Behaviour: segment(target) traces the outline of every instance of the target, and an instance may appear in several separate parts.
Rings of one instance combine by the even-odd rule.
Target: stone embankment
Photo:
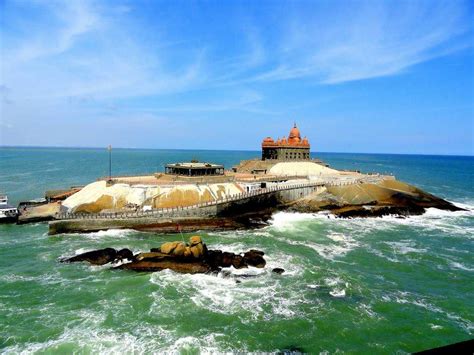
[[[167,208],[144,211],[88,214],[82,213],[72,213],[58,214],[55,221],[50,222],[49,230],[50,234],[77,232],[91,232],[109,229],[134,229],[144,231],[152,231],[169,233],[182,231],[187,232],[202,230],[217,230],[247,228],[259,223],[258,218],[264,219],[270,217],[271,213],[283,205],[314,192],[319,188],[323,187],[325,183],[317,182],[310,182],[306,183],[282,185],[228,196],[217,200],[184,207]]]
[[[330,183],[324,182],[307,182],[309,183],[291,184],[283,184],[279,186],[268,188],[262,188],[254,191],[231,195],[215,200],[188,206],[164,208],[152,209],[147,211],[139,210],[133,212],[129,211],[123,212],[87,213],[58,213],[54,218],[58,220],[83,219],[113,219],[128,218],[155,217],[198,217],[213,216],[217,214],[219,207],[222,209],[223,205],[227,205],[234,202],[243,201],[259,196],[271,194],[276,192],[291,191],[296,191],[297,194],[295,199],[312,192],[316,191],[317,187],[328,186]],[[350,183],[348,182],[342,182],[338,183],[331,183],[334,186],[342,186]],[[287,193],[288,198],[292,200],[291,196],[295,194]],[[295,190],[306,190],[304,191],[297,191]]]
[[[264,222],[277,210],[285,208],[294,202],[312,194],[317,194],[330,187],[339,187],[362,183],[363,178],[347,178],[343,179],[334,179],[281,184],[270,187],[228,196],[215,200],[188,206],[124,212],[98,213],[58,213],[55,220],[50,223],[49,234],[76,232],[90,232],[114,228],[121,229],[134,229],[144,231],[154,231],[170,233],[181,231],[189,232],[203,229],[210,230],[217,230],[246,228],[260,225]]]
[[[300,212],[318,212],[326,209],[338,217],[372,217],[392,214],[404,216],[424,213],[425,209],[432,207],[452,211],[461,210],[457,206],[408,184],[402,183],[389,176],[375,175],[340,175],[330,178],[326,176],[324,180],[310,180],[280,184],[247,192],[225,196],[215,200],[188,206],[135,211],[91,213],[61,213],[56,215],[57,220],[50,222],[49,233],[91,232],[109,229],[132,229],[165,233],[182,232],[193,232],[199,230],[224,230],[256,227],[264,225],[275,211],[287,209]]]

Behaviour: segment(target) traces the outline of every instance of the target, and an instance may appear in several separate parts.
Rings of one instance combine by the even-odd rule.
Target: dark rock
[[[197,261],[187,261],[180,258],[170,256],[168,257],[164,257],[160,260],[154,260],[152,261],[144,259],[131,262],[132,263],[122,264],[114,269],[124,269],[129,270],[149,272],[160,271],[166,269],[170,269],[176,272],[183,273],[193,274],[200,273],[207,273],[213,270],[207,265]]]
[[[223,252],[222,255],[222,260],[220,266],[225,267],[229,267],[232,265],[235,254],[233,253],[227,252]]]
[[[272,272],[278,274],[282,274],[286,271],[284,269],[280,268],[276,268],[272,269]]]
[[[252,249],[245,253],[246,254],[251,254],[263,256],[266,254],[264,252],[259,250]]]
[[[213,269],[220,267],[228,267],[232,266],[237,269],[245,268],[249,266],[255,266],[253,267],[263,268],[266,263],[263,257],[264,253],[261,251],[255,250],[251,250],[241,255],[228,252],[223,252],[219,250],[208,250],[203,260],[203,262],[210,266]]]
[[[264,252],[256,250],[251,250],[247,252],[245,252],[243,257],[245,264],[259,268],[263,268],[266,264],[266,262],[264,258],[263,259]]]
[[[115,260],[117,255],[117,251],[111,247],[103,249],[87,252],[73,257],[61,260],[61,262],[79,262],[86,261],[94,265],[102,265],[106,264]]]
[[[300,347],[295,346],[291,346],[289,347],[281,350],[275,353],[278,355],[297,355],[306,354],[305,350]]]
[[[223,255],[222,251],[218,250],[208,250],[204,258],[203,262],[210,266],[212,269],[216,269],[220,267],[222,264]]]
[[[229,278],[233,277],[232,272],[228,270],[222,270],[220,273],[220,274],[222,277],[223,278]]]
[[[237,269],[246,268],[247,266],[244,259],[241,255],[234,255],[232,262],[232,266]]]
[[[414,215],[421,215],[425,212],[425,208],[415,205],[409,205],[404,207],[384,206],[354,206],[333,210],[332,213],[338,217],[344,218],[367,217],[379,217],[389,215],[395,215],[402,218],[407,216]]]
[[[126,259],[131,260],[135,260],[134,255],[131,250],[125,248],[118,251],[116,256],[116,260],[121,260],[119,261]]]
[[[220,250],[210,250],[204,249],[205,253],[201,258],[196,258],[192,256],[165,254],[161,252],[157,248],[151,249],[151,252],[140,253],[134,256],[131,250],[125,248],[118,251],[112,248],[98,250],[89,252],[61,261],[66,262],[87,261],[95,265],[103,265],[113,261],[127,259],[133,261],[119,266],[115,269],[123,269],[139,271],[158,271],[166,269],[170,269],[182,273],[218,273],[224,268],[232,266],[237,269],[245,268],[249,265],[258,267],[262,267],[266,264],[263,258],[264,253],[257,250],[251,250],[242,255],[229,252],[223,252]],[[199,247],[203,243],[198,243]]]

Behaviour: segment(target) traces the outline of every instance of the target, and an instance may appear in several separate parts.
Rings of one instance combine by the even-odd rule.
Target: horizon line
[[[310,153],[315,154],[321,153],[326,154],[359,154],[390,155],[427,156],[466,157],[474,157],[474,154],[468,155],[461,154],[425,153],[407,153],[367,152],[348,152],[326,151],[317,151],[319,152],[310,151]],[[192,148],[152,148],[130,147],[112,147],[112,149],[125,150],[162,150],[185,151],[213,151],[246,152],[260,152],[260,150],[240,149],[226,149]],[[60,146],[14,145],[0,145],[0,148],[38,148],[61,149],[102,149],[107,150],[107,146],[98,146],[94,147],[90,146]]]

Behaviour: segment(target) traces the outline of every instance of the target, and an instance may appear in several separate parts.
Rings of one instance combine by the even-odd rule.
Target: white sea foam
[[[55,338],[51,338],[43,342],[32,342],[24,344],[11,346],[3,349],[5,353],[25,354],[41,352],[58,352],[61,346],[74,344],[80,353],[123,354],[134,354],[157,353],[178,354],[183,352],[215,353],[231,350],[220,344],[219,339],[225,335],[219,333],[209,334],[197,334],[193,336],[178,336],[175,331],[167,330],[160,326],[148,324],[135,326],[131,332],[124,331],[120,332],[101,328],[100,322],[92,322],[86,321],[79,324],[66,326],[63,332]],[[85,317],[91,317],[90,311],[82,314]],[[246,351],[245,346],[238,351]]]
[[[377,313],[373,310],[371,306],[367,304],[362,303],[358,305],[357,308],[361,313],[362,314],[369,316],[371,318],[380,318]]]
[[[285,269],[284,277],[288,278],[300,272],[299,268],[290,266],[291,261],[282,263],[277,258],[268,260],[267,267],[263,269],[251,268],[237,270],[233,268],[226,269],[225,274],[221,273],[217,276],[203,274],[189,275],[181,275],[169,270],[151,275],[150,281],[158,285],[160,289],[174,288],[179,294],[186,295],[195,306],[217,313],[241,315],[243,322],[264,318],[268,319],[276,316],[292,318],[297,314],[298,305],[305,301],[297,292],[290,295],[282,285],[280,277],[274,277],[270,270],[273,267],[281,267]],[[166,301],[158,290],[154,295],[155,301],[152,308],[161,308]],[[247,315],[242,316],[242,312]]]
[[[142,233],[136,230],[128,229],[109,229],[107,230],[103,230],[95,232],[85,233],[70,233],[61,235],[64,237],[70,237],[72,238],[77,237],[86,238],[89,240],[96,240],[100,241],[108,237],[115,238],[124,238],[129,236],[132,234]]]
[[[473,272],[474,270],[474,268],[472,268],[468,267],[461,263],[453,261],[450,261],[449,265],[450,264],[452,268],[459,269],[466,271]]]
[[[332,234],[330,233],[327,235],[329,239],[336,241],[336,243],[326,244],[328,243],[319,243],[307,240],[308,241],[297,241],[286,238],[275,238],[291,245],[306,247],[312,249],[318,253],[318,255],[325,259],[334,261],[338,260],[335,258],[343,256],[360,245],[360,243],[355,241],[353,238],[346,236],[341,236],[341,234]]]
[[[338,276],[334,276],[336,277],[328,277],[324,279],[324,284],[328,287],[330,288],[329,295],[336,298],[342,298],[346,297],[346,292],[349,288],[349,283],[345,281]]]
[[[329,260],[334,260],[338,257],[343,256],[352,250],[360,246],[360,242],[355,240],[349,233],[344,233],[332,231],[325,232],[325,237],[332,242],[328,244],[327,240],[314,240],[314,238],[306,238],[303,240],[296,240],[292,239],[293,235],[299,237],[303,231],[308,232],[312,223],[323,224],[328,223],[333,224],[334,222],[338,226],[348,221],[339,219],[327,222],[327,214],[323,213],[314,214],[296,213],[280,212],[273,215],[272,224],[270,228],[280,232],[301,232],[297,234],[287,234],[283,237],[274,235],[271,237],[283,242],[292,245],[308,247],[316,251],[322,257]],[[311,235],[314,235],[314,232],[310,231]]]
[[[134,233],[138,233],[137,231],[130,229],[108,229],[110,230],[106,230],[94,232],[86,234],[85,235],[92,238],[99,237],[109,237],[120,238],[129,236],[129,235]]]
[[[342,283],[344,281],[338,277],[329,277],[324,279],[326,285],[329,286],[335,286]]]
[[[317,220],[329,226],[333,225],[361,235],[378,231],[394,230],[402,226],[406,226],[441,232],[448,236],[460,236],[470,238],[474,238],[474,227],[463,225],[462,221],[468,218],[474,217],[474,206],[469,204],[455,203],[458,207],[466,209],[466,211],[447,211],[434,208],[428,208],[424,214],[417,216],[410,216],[405,218],[401,218],[396,215],[391,215],[374,218],[365,218],[365,217],[346,219],[338,218],[328,218],[327,212],[322,212],[314,214],[302,214],[302,217],[297,217],[292,214],[283,213],[277,220],[277,226],[281,226],[291,230],[291,225],[293,222],[304,221]],[[292,228],[297,228],[294,224]]]
[[[346,294],[345,289],[335,289],[331,291],[330,290],[329,294],[334,297],[337,298],[341,298],[346,296]]]
[[[391,257],[384,254],[384,253],[377,249],[371,248],[373,247],[368,247],[367,250],[368,252],[373,254],[379,257],[395,263],[400,263],[401,261],[395,257]]]
[[[270,221],[272,227],[278,230],[282,231],[293,230],[297,230],[301,228],[301,222],[309,221],[317,219],[315,214],[305,213],[278,212],[272,215],[272,219]]]
[[[47,285],[58,284],[67,282],[67,279],[63,278],[59,273],[60,272],[54,271],[56,272],[47,273],[39,275],[32,275],[10,274],[6,274],[0,275],[0,281],[11,283],[16,282],[36,282],[40,284]]]
[[[395,242],[383,242],[386,244],[392,247],[396,254],[400,254],[403,255],[411,253],[426,253],[428,249],[422,248],[416,248],[416,244],[414,241],[404,240],[405,241]]]

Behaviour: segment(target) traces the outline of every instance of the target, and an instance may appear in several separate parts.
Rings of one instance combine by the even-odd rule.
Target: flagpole
[[[111,145],[108,146],[109,156],[109,179],[107,180],[111,181],[111,153],[112,149]]]

